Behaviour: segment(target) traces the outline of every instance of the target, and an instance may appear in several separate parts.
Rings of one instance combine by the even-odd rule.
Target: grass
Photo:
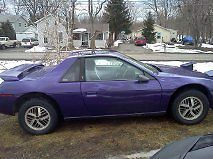
[[[123,154],[129,154],[144,151],[148,151],[161,148],[166,144],[189,136],[206,134],[213,132],[213,111],[210,112],[206,119],[201,123],[197,125],[187,126],[178,124],[174,121],[164,116],[162,117],[135,117],[107,119],[95,119],[73,120],[62,123],[55,132],[47,135],[35,136],[30,135],[22,131],[18,124],[16,117],[4,116],[0,115],[0,158],[4,158],[8,159],[15,158],[19,159],[30,158],[34,159],[41,158],[49,158],[53,159],[58,158],[70,158],[74,159],[85,158],[94,158],[92,159],[106,158]]]

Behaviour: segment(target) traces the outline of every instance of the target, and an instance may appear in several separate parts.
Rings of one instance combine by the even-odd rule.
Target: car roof
[[[123,54],[115,50],[99,49],[87,49],[85,50],[75,50],[69,53],[70,56],[67,58],[80,57],[90,57],[105,56],[121,57],[125,56]]]

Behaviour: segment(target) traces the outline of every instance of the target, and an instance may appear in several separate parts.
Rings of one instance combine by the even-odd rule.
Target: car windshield
[[[158,74],[159,70],[158,72],[158,69],[149,64],[144,63],[133,58],[126,55],[124,57],[131,61],[132,61],[142,66],[143,67],[144,67],[150,71],[155,74]]]
[[[23,39],[22,42],[30,42],[30,39]]]
[[[5,41],[5,38],[0,38],[0,41]]]

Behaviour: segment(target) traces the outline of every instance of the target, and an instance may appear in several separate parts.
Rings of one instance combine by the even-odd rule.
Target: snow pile
[[[110,159],[124,159],[122,158],[129,159],[136,159],[143,158],[147,158],[147,159],[151,157],[161,149],[156,149],[158,150],[152,150],[148,152],[141,152],[128,155],[123,155],[111,157],[107,158]]]
[[[114,46],[118,47],[120,43],[121,45],[123,42],[123,40],[117,40],[114,42]]]
[[[208,71],[213,70],[213,62],[206,62],[202,63],[197,63],[193,65],[194,70],[196,70],[196,71],[204,73]],[[163,61],[158,61],[160,62],[154,61],[142,61],[145,63],[160,64],[174,66],[178,66],[178,67],[183,64],[186,63],[188,62],[174,61],[165,61],[167,62]]]
[[[48,48],[39,46],[35,46],[30,49],[24,51],[26,52],[46,52],[48,50],[46,49]]]
[[[163,52],[178,53],[213,53],[213,52],[210,51],[206,52],[200,50],[192,49],[179,49],[178,46],[185,46],[181,44],[170,45],[163,43],[156,43],[154,44],[147,44],[146,46],[142,46],[147,49],[151,49],[154,52]]]
[[[35,46],[30,49],[24,51],[27,52],[48,52],[46,51],[50,52],[48,51],[55,52],[57,51],[51,48],[38,46]]]
[[[204,42],[201,47],[206,48],[213,48],[213,45],[208,44],[204,44]]]

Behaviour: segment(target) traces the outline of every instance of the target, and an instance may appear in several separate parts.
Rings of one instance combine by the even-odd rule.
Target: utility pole
[[[74,24],[75,20],[74,21],[75,15],[75,4],[77,0],[71,0],[71,10],[69,10],[69,19],[70,17],[69,22],[69,29],[70,27],[69,31],[68,44],[68,48],[71,50],[74,48],[73,37]]]

